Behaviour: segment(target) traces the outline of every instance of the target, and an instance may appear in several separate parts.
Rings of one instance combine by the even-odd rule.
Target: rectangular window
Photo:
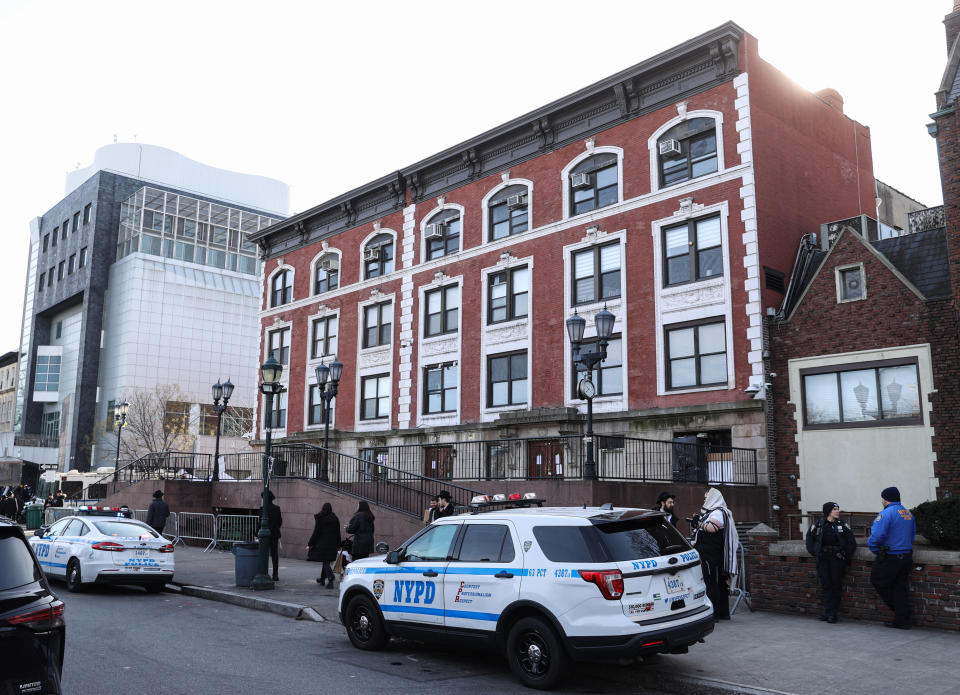
[[[923,424],[919,386],[918,362],[916,358],[899,359],[801,370],[805,428],[814,429],[845,428],[871,426]]]
[[[78,231],[80,224],[80,218],[81,214],[78,210],[73,216],[73,225],[72,230],[74,233]],[[63,238],[65,238],[67,230],[64,227],[63,234]]]
[[[337,335],[338,321],[336,316],[331,316],[313,320],[313,334],[311,354],[311,359],[316,359],[322,357],[336,354],[337,348]]]
[[[52,236],[51,243],[51,247],[56,247],[58,243],[59,237],[56,228]],[[64,228],[68,227],[68,222],[64,222]]]
[[[247,433],[251,433],[253,429],[253,408],[231,407],[224,412],[221,422],[221,432],[223,436],[227,436],[240,437]]]
[[[621,293],[620,266],[620,254],[619,241],[614,243],[594,247],[573,253],[572,258],[573,275],[572,280],[572,291],[573,301],[576,305],[595,302],[602,300],[619,297]]]
[[[144,234],[141,238],[141,252],[152,255],[161,256],[162,254],[162,238]]]
[[[85,247],[80,250],[79,255],[78,264],[78,268],[82,268],[86,266],[87,248]]]
[[[427,414],[457,411],[457,366],[453,364],[430,366],[424,369],[424,387],[423,412]]]
[[[488,390],[487,397],[488,407],[494,407],[527,403],[528,398],[527,391],[528,390],[527,357],[526,351],[510,354],[492,356],[488,358]]]
[[[50,235],[49,233],[44,235],[42,247],[43,252],[47,252],[49,248]],[[55,229],[53,233],[55,238],[57,233],[58,229]]]
[[[38,291],[42,291],[44,287],[46,275],[45,273],[41,273],[39,277],[38,290]]]
[[[721,227],[719,215],[709,218],[692,220],[685,224],[664,229],[663,238],[666,285],[674,285],[723,275],[723,266],[721,242]]]
[[[286,428],[287,405],[288,391],[284,391],[279,394],[274,394],[272,408],[267,419],[266,427],[273,429],[282,429]]]
[[[861,264],[853,267],[841,268],[837,268],[838,299],[841,303],[864,299],[866,297],[863,268]]]
[[[426,314],[425,319],[425,337],[433,336],[458,331],[459,286],[448,286],[425,293]]]
[[[364,307],[364,321],[363,348],[367,348],[390,344],[392,330],[392,302],[385,302]]]
[[[335,255],[329,254],[318,262],[315,273],[314,294],[318,294],[332,290],[337,289],[339,285],[339,275],[338,260]]]
[[[308,425],[320,425],[324,424],[323,410],[324,406],[323,400],[321,396],[319,387],[315,384],[311,384],[309,389],[308,408]]]
[[[427,261],[455,253],[460,250],[461,221],[458,212],[453,211],[441,212],[430,220],[432,224],[439,225],[442,235],[438,237],[429,238],[427,242]]]
[[[53,355],[38,355],[36,360],[34,388],[35,392],[56,392],[59,388],[59,380],[61,361],[61,357]]]
[[[83,224],[86,225],[90,223],[91,215],[92,204],[89,203],[84,206],[83,212]]]
[[[47,286],[51,287],[54,279],[55,267],[50,267],[47,273]]]
[[[268,352],[275,357],[281,364],[285,366],[289,365],[290,349],[290,328],[283,328],[269,333],[269,343]]]
[[[65,265],[65,261],[60,261],[58,265],[57,276],[58,281],[62,280],[64,276]]]
[[[528,189],[523,185],[508,186],[489,201],[489,237],[491,241],[500,239],[515,234],[527,231],[529,222],[529,196]]]
[[[665,327],[667,350],[666,381],[668,389],[677,389],[726,384],[728,380],[726,356],[726,345],[725,324],[724,320],[709,319],[704,322],[693,322]]]
[[[60,339],[62,336],[63,321],[58,321],[56,324],[55,331],[55,335],[56,339]]]
[[[194,259],[194,246],[195,245],[179,241],[175,243],[174,257],[178,260],[192,263]]]
[[[44,413],[42,425],[41,437],[49,441],[59,438],[60,428],[60,411],[52,412]]]
[[[191,404],[187,402],[173,401],[166,401],[163,420],[164,431],[171,434],[175,435],[186,434],[189,430],[190,414]]]
[[[609,341],[607,347],[607,358],[594,369],[591,374],[591,379],[596,387],[596,396],[603,396],[619,395],[623,393],[622,344],[620,337],[612,337]],[[572,372],[573,379],[572,388],[572,398],[579,398],[578,388],[579,380],[585,373],[576,370],[576,365],[573,365]],[[596,339],[582,341],[581,352],[591,352],[599,350],[599,345]]]
[[[368,420],[388,417],[390,412],[390,378],[389,374],[362,377],[361,388],[362,399],[361,404],[361,420]]]
[[[491,274],[488,281],[488,323],[491,324],[526,317],[528,313],[529,281],[529,269],[525,266]]]
[[[73,274],[76,264],[76,254],[71,254],[68,261],[68,275]]]

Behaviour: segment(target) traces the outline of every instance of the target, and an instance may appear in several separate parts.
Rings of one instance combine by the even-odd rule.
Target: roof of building
[[[947,253],[946,230],[936,229],[872,242],[873,246],[891,261],[895,267],[916,286],[927,300],[951,295],[950,272]]]
[[[16,362],[18,358],[18,351],[10,351],[0,356],[0,367],[8,366],[8,365]]]

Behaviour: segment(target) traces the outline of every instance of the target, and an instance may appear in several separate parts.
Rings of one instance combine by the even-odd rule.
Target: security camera
[[[751,383],[744,389],[745,393],[751,394],[755,394],[759,392],[761,388],[760,384]]]

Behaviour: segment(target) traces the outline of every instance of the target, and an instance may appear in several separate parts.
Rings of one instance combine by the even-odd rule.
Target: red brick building
[[[617,317],[607,360],[594,378],[599,391],[594,403],[601,456],[625,446],[615,435],[665,441],[686,435],[761,452],[759,483],[765,483],[764,403],[745,391],[765,383],[762,327],[765,308],[779,306],[799,239],[822,222],[872,212],[875,204],[869,130],[843,114],[841,98],[832,90],[809,94],[759,57],[757,39],[731,22],[531,113],[299,214],[253,236],[266,258],[262,319],[262,354],[274,351],[285,365],[286,392],[273,416],[274,438],[317,443],[322,437],[322,415],[315,387],[314,366],[337,356],[345,366],[331,424],[340,449],[351,453],[407,443],[432,444],[580,434],[585,406],[575,393],[576,375],[563,322],[575,312],[587,319],[586,340],[593,338],[593,318],[604,306]],[[577,476],[575,464],[560,447],[531,452],[528,470],[485,472],[486,476]],[[425,470],[445,477],[474,478],[441,452]]]

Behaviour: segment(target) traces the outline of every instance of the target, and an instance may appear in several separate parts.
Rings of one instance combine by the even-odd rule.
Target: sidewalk
[[[809,617],[762,612],[751,613],[743,602],[729,622],[720,622],[704,644],[693,645],[687,655],[662,655],[639,666],[615,667],[618,679],[658,690],[677,688],[696,693],[787,693],[791,695],[819,695],[829,689],[856,695],[899,689],[934,695],[956,693],[955,673],[960,634],[933,629],[892,630],[879,623],[843,621],[832,626]],[[337,590],[322,589],[315,581],[321,564],[282,557],[276,590],[259,592],[234,586],[234,557],[231,553],[177,546],[175,582],[187,594],[302,618],[337,621]]]

